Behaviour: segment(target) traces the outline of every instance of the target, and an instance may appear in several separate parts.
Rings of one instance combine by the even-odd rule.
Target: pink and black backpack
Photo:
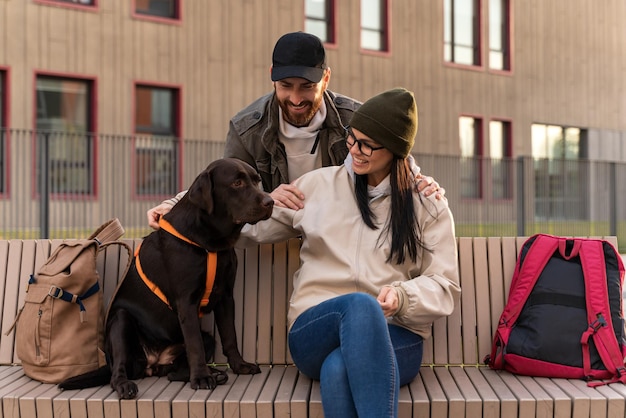
[[[608,241],[597,239],[565,238],[538,233],[527,240],[520,251],[512,280],[507,303],[500,318],[493,341],[491,353],[484,361],[493,369],[504,369],[517,374],[536,376],[586,379],[590,387],[620,381],[626,384],[626,370],[624,360],[626,353],[622,292],[624,268],[620,255]]]

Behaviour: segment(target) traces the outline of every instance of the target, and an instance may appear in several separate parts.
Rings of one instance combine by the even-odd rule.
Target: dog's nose
[[[274,202],[274,201],[270,195],[268,194],[266,194],[262,200],[261,204],[268,209],[273,208]]]

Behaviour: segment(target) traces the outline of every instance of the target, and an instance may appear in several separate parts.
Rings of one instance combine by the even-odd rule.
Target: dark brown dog
[[[193,389],[213,389],[218,383],[219,375],[212,373],[207,364],[214,354],[214,341],[211,335],[200,328],[199,311],[206,313],[213,311],[225,355],[233,371],[238,374],[252,374],[261,372],[258,365],[244,361],[238,349],[235,331],[233,287],[237,268],[237,260],[233,247],[245,223],[253,223],[270,217],[273,207],[273,199],[259,189],[260,177],[248,164],[235,159],[221,159],[210,164],[194,181],[186,195],[163,217],[179,233],[198,246],[191,244],[162,228],[144,238],[139,252],[141,268],[167,299],[169,306],[150,290],[138,272],[136,258],[132,263],[128,273],[116,291],[107,314],[105,337],[105,349],[108,367],[69,379],[59,384],[62,389],[75,389],[104,384],[103,379],[110,378],[110,384],[122,399],[136,398],[138,387],[132,380],[149,375],[167,376],[171,380],[189,380]],[[216,274],[208,305],[200,307],[206,284],[207,252],[217,252]]]

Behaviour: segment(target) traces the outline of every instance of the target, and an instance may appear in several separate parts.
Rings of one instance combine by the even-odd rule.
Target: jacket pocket
[[[48,295],[50,287],[44,286],[30,285],[28,293],[26,295],[24,306],[19,318],[16,329],[16,352],[18,356],[23,363],[44,366],[48,364],[50,360],[50,347],[52,323],[52,314],[54,309],[55,299]]]

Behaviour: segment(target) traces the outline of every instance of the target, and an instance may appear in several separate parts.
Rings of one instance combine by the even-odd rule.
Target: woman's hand
[[[390,317],[394,315],[397,311],[399,307],[399,300],[397,292],[395,288],[391,286],[383,286],[380,291],[377,299],[384,313],[385,317]]]

